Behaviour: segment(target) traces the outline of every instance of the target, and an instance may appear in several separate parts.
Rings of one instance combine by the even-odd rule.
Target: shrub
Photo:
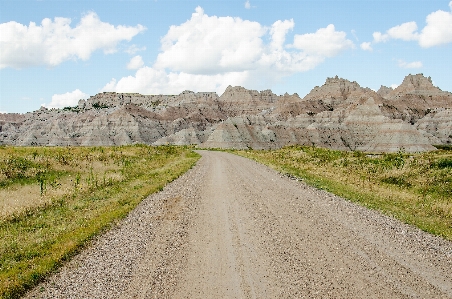
[[[390,177],[388,177],[381,179],[381,182],[389,184],[396,185],[400,187],[409,187],[412,185],[408,182],[402,177],[388,176]]]
[[[451,159],[443,158],[445,159],[440,159],[440,160],[434,163],[433,163],[432,167],[433,166],[440,169],[451,168],[452,168],[452,159]]]
[[[35,167],[34,163],[22,157],[18,157],[12,156],[11,157],[3,161],[0,165],[0,173],[1,173],[8,179],[12,180],[16,179],[25,178],[26,176],[26,172],[31,168]]]

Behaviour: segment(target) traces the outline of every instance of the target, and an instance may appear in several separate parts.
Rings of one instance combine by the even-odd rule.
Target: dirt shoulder
[[[197,166],[169,185],[162,192],[150,196],[119,225],[98,239],[86,250],[76,257],[57,273],[27,295],[28,298],[276,298],[452,298],[452,243],[351,203],[328,193],[308,187],[304,183],[281,176],[276,172],[251,160],[221,152],[201,151],[202,157]]]

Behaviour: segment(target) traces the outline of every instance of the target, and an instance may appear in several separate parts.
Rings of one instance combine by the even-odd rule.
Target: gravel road
[[[195,167],[161,191],[144,200],[130,215],[111,230],[93,241],[91,245],[45,282],[27,294],[26,298],[452,298],[452,243],[426,233],[388,217],[356,205],[323,191],[307,186],[302,182],[284,176],[251,160],[221,152],[199,151],[203,156]]]

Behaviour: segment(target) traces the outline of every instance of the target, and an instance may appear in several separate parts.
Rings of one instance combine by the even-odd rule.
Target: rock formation
[[[393,90],[392,88],[381,85],[381,86],[377,92],[381,97],[386,98]]]
[[[395,89],[382,86],[377,92],[341,78],[327,78],[325,85],[315,87],[302,99],[296,94],[275,95],[271,90],[259,91],[229,86],[221,96],[211,92],[198,92],[185,91],[178,95],[143,95],[135,93],[123,93],[105,92],[80,101],[76,107],[67,107],[63,109],[42,109],[24,114],[0,114],[0,145],[117,145],[139,143],[158,145],[165,144],[195,144],[201,147],[273,149],[292,144],[313,145],[335,149],[374,152],[392,152],[402,150],[409,152],[429,151],[435,149],[432,144],[452,144],[452,94],[433,86],[431,79],[419,74],[406,76],[402,84]]]

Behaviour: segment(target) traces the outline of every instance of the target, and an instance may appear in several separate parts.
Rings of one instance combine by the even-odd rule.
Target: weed
[[[441,159],[436,162],[432,164],[432,166],[440,169],[451,168],[452,170],[452,158],[443,158],[445,159]]]
[[[406,182],[406,180],[402,177],[389,176],[389,177],[382,178],[381,181],[384,183],[391,184],[395,185],[399,187],[409,187],[412,185],[408,182]]]
[[[179,176],[191,167],[199,157],[188,148],[176,147],[154,147],[139,145],[115,147],[43,148],[6,147],[0,150],[0,160],[15,165],[15,173],[11,172],[8,179],[4,174],[0,179],[9,183],[0,184],[0,197],[7,204],[14,193],[19,206],[10,205],[10,211],[1,211],[0,218],[0,298],[17,298],[72,256],[92,237],[110,227],[112,223],[123,217],[143,199],[152,193],[162,189],[165,184]],[[32,185],[36,186],[36,194],[32,193]]]
[[[45,174],[40,172],[37,176],[37,179],[40,185],[40,195],[43,196],[45,192],[46,188],[46,181]]]

